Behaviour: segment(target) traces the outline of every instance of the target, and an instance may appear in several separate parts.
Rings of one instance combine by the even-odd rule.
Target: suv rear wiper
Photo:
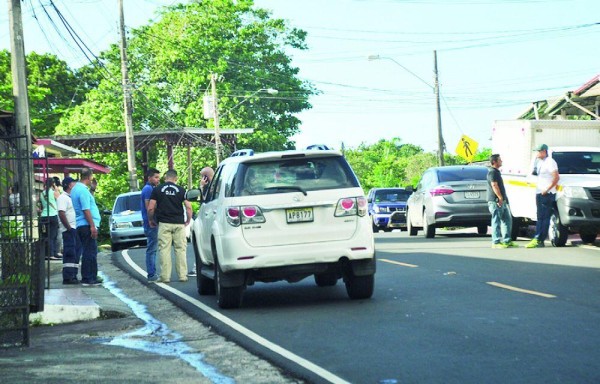
[[[301,192],[305,195],[303,196],[307,196],[307,192],[302,187],[298,186],[287,185],[285,186],[277,186],[265,187],[264,190],[272,190],[276,189],[285,190],[296,190]]]

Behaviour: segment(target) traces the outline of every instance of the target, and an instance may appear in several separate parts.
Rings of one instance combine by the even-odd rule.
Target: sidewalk
[[[0,349],[0,376],[5,383],[232,383],[255,383],[284,384],[302,382],[286,375],[277,368],[211,331],[208,327],[193,319],[170,302],[114,265],[110,253],[100,253],[98,257],[99,269],[107,279],[101,287],[62,286],[61,263],[52,262],[50,288],[45,293],[45,311],[40,315],[44,321],[84,318],[91,320],[52,325],[31,326],[30,331],[30,347]]]

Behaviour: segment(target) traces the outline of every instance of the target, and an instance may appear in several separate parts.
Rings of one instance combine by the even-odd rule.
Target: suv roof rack
[[[331,148],[324,144],[314,144],[306,147],[307,150],[330,150]]]
[[[230,157],[249,156],[253,156],[254,154],[254,150],[252,149],[241,149],[233,152],[230,156]]]

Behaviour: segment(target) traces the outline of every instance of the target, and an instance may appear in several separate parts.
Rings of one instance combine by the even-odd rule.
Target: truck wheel
[[[216,252],[214,255],[215,265],[214,263],[215,273],[215,284],[216,290],[217,302],[220,308],[227,309],[232,309],[241,307],[243,296],[244,286],[232,287],[223,287],[221,282],[222,280],[223,273],[218,263]]]
[[[561,224],[559,216],[555,213],[553,213],[550,219],[550,223],[548,235],[550,241],[553,246],[557,247],[561,247],[565,246],[568,236],[568,228]]]
[[[515,242],[520,234],[522,227],[522,220],[519,218],[512,217],[511,236],[511,240]]]
[[[195,236],[192,234],[191,238],[193,251],[194,251],[194,256],[196,267],[196,276],[197,288],[199,295],[214,295],[216,292],[215,284],[214,280],[207,277],[202,274],[202,269],[209,267],[202,263]]]
[[[594,232],[583,232],[579,234],[581,239],[584,243],[594,243],[596,239],[597,234]]]
[[[322,287],[332,286],[336,285],[338,278],[337,280],[337,275],[334,273],[328,272],[330,273],[326,273],[316,274],[314,275],[314,279],[317,286]]]
[[[413,226],[407,210],[407,230],[410,236],[416,236],[418,232],[418,229],[414,227]]]
[[[374,275],[362,276],[355,276],[351,271],[347,277],[346,275],[345,282],[346,288],[349,298],[353,300],[360,299],[367,299],[371,297],[373,293],[374,289]]]
[[[486,235],[488,230],[488,226],[486,225],[481,225],[477,226],[477,231],[478,235]]]
[[[434,238],[436,230],[434,225],[430,224],[427,223],[427,216],[425,210],[423,213],[423,225],[424,237],[427,238]]]

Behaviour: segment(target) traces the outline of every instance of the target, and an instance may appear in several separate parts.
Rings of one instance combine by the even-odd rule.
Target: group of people
[[[536,191],[536,197],[537,219],[535,236],[525,247],[532,248],[544,247],[544,242],[547,238],[550,221],[556,199],[556,188],[560,178],[556,161],[548,156],[548,147],[545,143],[536,148],[537,154],[532,173],[537,176]],[[500,248],[519,247],[511,240],[512,224],[512,218],[502,176],[499,170],[502,165],[502,160],[499,154],[493,154],[490,158],[491,166],[487,176],[488,184],[488,190],[487,197],[489,210],[491,215],[492,248]]]
[[[40,222],[43,226],[45,237],[48,242],[48,259],[63,260],[63,284],[67,285],[80,284],[84,286],[97,286],[101,284],[101,279],[98,275],[97,256],[97,246],[98,230],[101,220],[100,213],[95,201],[91,187],[94,183],[93,172],[88,168],[82,168],[79,181],[67,176],[61,182],[56,178],[47,178],[43,192],[40,195]],[[81,280],[78,279],[78,272],[81,259]],[[60,257],[60,247],[59,240],[62,245],[62,257]],[[58,185],[62,186],[62,192],[59,191]]]
[[[192,271],[188,274],[187,269],[186,249],[187,245],[185,229],[192,219],[192,211],[190,202],[186,198],[186,192],[185,188],[177,184],[178,176],[177,172],[171,169],[164,173],[164,182],[160,185],[160,171],[152,167],[146,173],[146,183],[141,192],[141,210],[143,221],[144,231],[147,238],[146,259],[147,282],[155,282],[170,283],[172,271],[171,249],[174,248],[175,258],[175,271],[180,283],[188,280],[188,275],[193,275]],[[215,173],[210,167],[202,168],[200,188],[203,192]],[[160,275],[157,270],[156,261],[157,250],[159,255]]]

